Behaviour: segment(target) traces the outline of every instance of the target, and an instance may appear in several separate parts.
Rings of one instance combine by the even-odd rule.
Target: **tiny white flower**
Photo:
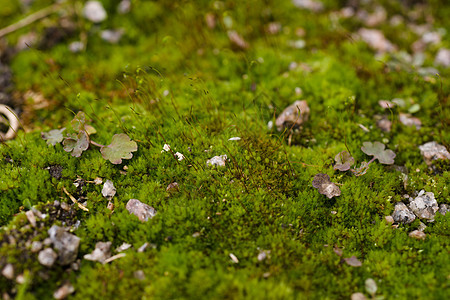
[[[178,160],[181,161],[185,158],[183,154],[179,152],[177,152],[176,151],[175,156],[177,156]]]

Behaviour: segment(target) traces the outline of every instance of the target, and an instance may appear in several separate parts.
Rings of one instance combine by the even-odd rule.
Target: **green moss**
[[[423,189],[434,194],[439,204],[448,203],[449,161],[436,162],[430,169],[422,159],[418,146],[432,140],[448,146],[450,108],[447,102],[449,69],[439,68],[439,77],[423,77],[413,67],[400,62],[390,69],[398,54],[386,54],[377,58],[366,44],[350,36],[364,24],[359,18],[338,19],[334,11],[343,7],[337,1],[323,1],[325,10],[315,14],[294,7],[291,1],[207,2],[133,1],[131,14],[116,14],[116,1],[102,1],[108,13],[108,20],[95,26],[81,17],[81,2],[73,0],[76,24],[74,36],[50,49],[31,49],[18,53],[11,61],[17,93],[24,95],[28,90],[43,95],[48,106],[40,109],[32,96],[25,99],[24,127],[15,139],[0,146],[0,270],[8,263],[27,279],[21,285],[0,275],[0,289],[19,299],[48,299],[61,284],[70,281],[76,291],[70,298],[183,299],[349,299],[352,293],[363,292],[366,278],[373,278],[378,286],[378,294],[386,298],[445,299],[450,266],[448,262],[449,215],[437,214],[434,222],[426,224],[426,240],[415,240],[407,235],[419,225],[419,221],[393,228],[384,218],[392,214],[395,204]],[[92,139],[101,144],[109,144],[114,134],[125,133],[138,143],[138,151],[120,165],[112,165],[94,146],[75,159],[59,145],[48,146],[39,132],[65,127],[70,131],[70,121],[78,111],[85,111],[88,122],[98,130]],[[81,261],[79,270],[59,266],[44,268],[30,249],[30,241],[42,241],[53,224],[72,226],[79,220],[79,226],[71,229],[81,240],[78,257]],[[360,150],[364,141],[382,141],[396,153],[395,165],[407,167],[408,179],[396,168],[374,162],[365,176],[358,177],[333,170],[335,154],[347,149],[358,163],[371,159]],[[307,101],[311,111],[309,119],[295,136],[267,127],[286,106],[298,99]],[[123,257],[104,265],[83,259],[99,241],[112,241],[112,251],[124,243],[132,244]],[[419,38],[406,24],[390,28],[387,21],[378,28],[402,50],[410,51],[409,45]],[[310,185],[316,173],[327,173],[340,187],[342,195],[329,200]],[[133,197],[156,208],[158,214],[145,224],[127,212],[125,203]],[[102,195],[102,186],[92,183],[96,177],[113,181],[118,193],[113,199],[114,212],[107,208],[108,201]],[[416,102],[421,109],[413,115],[423,121],[420,130],[401,124],[398,117]],[[99,29],[124,27],[125,36],[115,45],[106,44],[98,35]],[[52,206],[54,200],[71,203],[63,188],[88,206],[88,213],[72,205],[68,212]],[[441,1],[431,1],[425,10],[434,14],[436,26],[448,27]],[[247,50],[237,48],[228,37],[227,19],[250,46]],[[21,17],[15,0],[1,14],[2,27]],[[34,229],[23,212],[33,207],[49,215]],[[425,51],[425,66],[432,66],[438,48],[449,46],[448,34],[443,36],[441,43]],[[408,10],[401,4],[380,0],[390,16],[397,14],[408,17]],[[405,98],[406,106],[383,110],[378,104],[379,99]],[[213,156],[225,154],[230,158],[224,168],[208,167],[205,162]],[[384,115],[393,122],[391,132],[382,132],[376,125],[376,115]],[[87,51],[71,54],[67,44],[87,37]],[[161,151],[166,143],[186,157],[180,162],[169,152]],[[363,263],[361,267],[351,267],[343,259],[354,255]],[[265,31],[270,22],[279,22],[282,27],[276,35]],[[215,16],[216,28],[209,28],[204,22],[206,13]],[[34,1],[31,12],[50,5],[52,1]],[[51,177],[49,166],[61,166],[61,178]],[[294,49],[291,42],[302,38],[305,42],[304,49]],[[10,42],[16,41],[26,28],[7,36]],[[168,193],[165,188],[176,181],[180,190]],[[72,185],[79,177],[86,182],[82,190]],[[46,22],[36,23],[36,32],[43,32]],[[46,21],[54,25],[59,16],[51,15]],[[136,251],[145,243],[151,244],[143,253]],[[258,254],[264,250],[268,257],[259,261]],[[305,29],[305,36],[296,35],[297,28]],[[236,256],[240,262],[233,263],[230,253]],[[342,256],[336,255],[335,248],[342,249]]]

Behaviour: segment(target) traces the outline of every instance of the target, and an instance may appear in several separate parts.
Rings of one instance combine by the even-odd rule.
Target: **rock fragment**
[[[144,272],[142,270],[138,270],[133,273],[133,274],[136,279],[141,280],[145,280],[146,277]]]
[[[27,218],[30,223],[32,227],[36,227],[36,219],[34,214],[33,211],[30,210],[25,213]]]
[[[297,129],[301,125],[307,121],[309,117],[310,111],[309,107],[306,101],[302,100],[302,101],[297,100],[291,105],[284,109],[282,113],[277,117],[275,124],[279,132],[285,129],[292,129],[290,128]]]
[[[83,9],[83,13],[84,17],[90,21],[95,23],[99,23],[103,21],[107,18],[107,14],[101,2],[97,1],[87,1]]]
[[[360,292],[356,293],[353,293],[351,296],[351,300],[367,300],[366,296],[362,293]]]
[[[68,295],[72,294],[75,290],[73,286],[69,283],[66,283],[57,290],[54,292],[53,297],[56,299],[65,299]]]
[[[432,165],[432,162],[439,159],[445,160],[449,160],[450,158],[450,154],[446,148],[442,145],[438,144],[437,142],[433,141],[434,142],[429,142],[419,146],[419,149],[425,161],[428,166]]]
[[[12,264],[8,263],[3,269],[2,271],[2,275],[8,279],[10,279],[10,280],[14,279],[14,268]]]
[[[39,263],[47,267],[52,267],[56,260],[58,256],[55,251],[51,248],[47,248],[39,252],[38,257],[38,259]]]
[[[121,38],[124,33],[124,29],[118,29],[114,30],[110,29],[105,30],[101,31],[100,35],[103,40],[112,44],[115,44],[119,42]]]
[[[446,215],[446,213],[450,211],[450,206],[447,204],[441,204],[439,207],[439,213],[443,214],[441,215]]]
[[[388,41],[380,30],[372,29],[361,28],[358,32],[358,36],[365,42],[373,49],[380,53],[391,52],[395,50],[395,47],[389,40]]]
[[[115,196],[116,192],[116,188],[115,188],[113,183],[111,180],[107,180],[104,184],[102,191],[102,195],[109,200],[110,200]]]
[[[309,0],[293,0],[292,3],[297,7],[303,9],[309,10],[314,12],[318,12],[322,10],[323,8],[323,3],[319,1]]]
[[[34,253],[35,253],[41,250],[42,248],[42,242],[38,241],[33,241],[31,245],[31,252]]]
[[[111,255],[110,251],[112,243],[110,241],[108,242],[97,242],[94,250],[92,253],[84,255],[84,259],[92,261],[97,261],[101,263],[105,263],[106,259],[108,259]]]
[[[434,196],[434,193],[430,192],[425,192],[422,190],[419,194],[414,200],[410,202],[409,207],[412,212],[421,219],[425,219],[430,220],[434,219],[435,215],[439,208],[436,200]]]
[[[426,235],[423,231],[417,230],[415,230],[409,233],[409,237],[410,237],[421,240],[425,240],[426,236]]]
[[[435,60],[435,64],[438,65],[445,67],[450,67],[450,49],[440,49],[437,54]]]
[[[222,155],[218,156],[215,156],[210,159],[206,161],[207,166],[215,166],[224,167],[226,163],[227,157],[227,155]]]
[[[47,231],[53,244],[54,249],[58,252],[58,261],[60,265],[67,265],[73,262],[76,258],[78,253],[78,249],[80,242],[80,238],[68,232],[63,228],[56,225],[54,225]]]
[[[414,221],[416,217],[415,216],[408,208],[403,202],[398,202],[395,206],[394,212],[392,215],[394,221],[398,223],[403,223],[407,224],[412,222]]]
[[[152,218],[157,214],[156,210],[152,207],[136,199],[131,199],[127,202],[126,207],[127,211],[128,210],[130,214],[133,214],[138,217],[140,221],[145,222]]]
[[[415,117],[414,118],[411,114],[401,113],[399,115],[399,119],[402,124],[409,127],[411,126],[415,126],[417,128],[415,129],[420,129],[422,124],[419,118]]]

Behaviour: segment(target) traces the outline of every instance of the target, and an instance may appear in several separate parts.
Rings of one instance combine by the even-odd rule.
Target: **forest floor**
[[[445,299],[449,298],[450,204],[450,102],[450,7],[443,1],[333,1],[329,0],[241,1],[168,1],[120,0],[87,1],[13,0],[0,3],[0,112],[7,120],[0,123],[0,131],[5,133],[14,122],[8,111],[18,116],[18,129],[0,144],[0,289],[3,299],[358,299]]]

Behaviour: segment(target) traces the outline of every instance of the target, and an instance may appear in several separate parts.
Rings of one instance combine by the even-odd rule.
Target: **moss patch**
[[[116,1],[102,1],[109,17],[102,23],[94,25],[82,17],[82,1],[69,1],[67,21],[74,22],[73,32],[53,47],[34,46],[15,55],[11,62],[17,94],[24,96],[23,127],[16,139],[0,144],[0,270],[8,263],[14,264],[15,275],[23,274],[25,279],[18,283],[0,275],[0,290],[22,299],[49,299],[57,288],[69,281],[76,289],[71,298],[240,299],[348,299],[354,293],[363,291],[366,278],[373,278],[378,286],[377,294],[386,298],[445,299],[449,273],[449,215],[437,214],[433,223],[426,223],[426,240],[415,240],[407,234],[419,226],[419,221],[393,228],[385,219],[405,194],[413,196],[422,189],[433,192],[439,204],[449,203],[449,163],[442,160],[429,169],[417,147],[432,140],[449,147],[449,69],[433,64],[438,50],[450,46],[448,32],[423,52],[423,66],[415,66],[397,57],[412,54],[411,45],[421,37],[408,23],[420,25],[430,21],[425,16],[434,16],[433,29],[450,27],[441,1],[432,1],[423,8],[380,0],[354,8],[374,11],[376,4],[385,6],[388,20],[375,27],[399,47],[397,52],[378,55],[354,35],[365,20],[341,17],[341,4],[323,0],[324,9],[315,13],[294,6],[293,1],[215,1],[133,1],[129,14],[117,14]],[[111,164],[95,149],[89,149],[77,158],[64,151],[62,145],[47,145],[40,132],[70,126],[70,121],[79,110],[85,112],[88,123],[96,128],[95,141],[107,146],[114,134],[125,133],[138,144],[138,151],[118,165]],[[80,239],[79,266],[46,268],[38,263],[37,253],[31,252],[31,242],[47,239],[47,231],[53,224],[69,226]],[[366,142],[380,141],[396,153],[394,167],[373,163],[366,175],[358,177],[333,170],[335,154],[348,149],[359,165],[370,158],[359,149]],[[311,111],[309,119],[295,135],[269,126],[284,108],[299,99],[307,101]],[[114,249],[127,242],[132,245],[121,258],[104,265],[82,259],[100,241],[111,241]],[[330,200],[310,185],[317,173],[328,174],[341,190],[341,195]],[[144,223],[124,209],[128,199],[136,198],[158,210],[155,217]],[[60,26],[61,15],[52,15],[32,28],[24,28],[7,36],[11,45],[30,29],[40,36],[51,26]],[[112,180],[117,190],[112,212],[94,179]],[[1,27],[21,18],[19,1],[11,1],[0,20]],[[413,114],[423,122],[420,129],[401,124],[398,113],[407,113],[416,103],[421,108]],[[99,37],[100,30],[122,27],[126,32],[117,44],[109,44]],[[33,208],[48,216],[31,227],[24,213]],[[209,158],[227,154],[226,167],[210,167],[205,164]],[[383,110],[377,101],[401,98],[405,105]],[[391,132],[384,132],[375,125],[379,115],[393,122]],[[72,53],[67,45],[78,40],[86,41],[86,51]],[[229,38],[232,29],[250,45],[245,50]],[[63,189],[87,205],[88,213],[76,208]],[[162,149],[165,143],[185,156],[184,161]],[[353,255],[363,263],[361,267],[350,266],[343,260]],[[385,25],[395,14],[406,20],[398,25]],[[32,12],[52,3],[44,0],[33,3]],[[435,67],[440,76],[424,73],[423,67]],[[55,200],[69,204],[69,211],[53,205]],[[171,182],[178,182],[179,191],[165,191]],[[408,177],[399,171],[398,165],[406,168]],[[137,251],[145,243],[149,244],[144,252]]]

